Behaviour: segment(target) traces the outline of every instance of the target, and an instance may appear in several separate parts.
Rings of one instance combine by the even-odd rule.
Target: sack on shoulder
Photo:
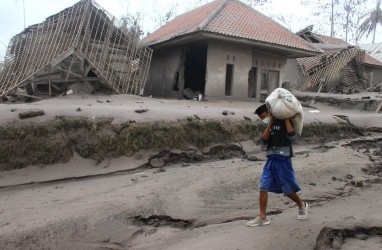
[[[301,104],[294,95],[287,90],[283,88],[277,88],[266,98],[265,102],[271,114],[278,119],[285,119],[293,117],[292,122],[293,122],[294,128],[297,134],[301,135],[303,126],[303,109]]]

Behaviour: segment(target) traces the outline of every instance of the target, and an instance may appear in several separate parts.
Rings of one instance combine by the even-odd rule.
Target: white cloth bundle
[[[303,126],[303,109],[301,104],[294,95],[287,90],[283,88],[277,88],[266,98],[265,102],[267,106],[269,111],[275,118],[280,119],[285,119],[294,117],[292,120],[295,130],[297,134],[301,135]]]

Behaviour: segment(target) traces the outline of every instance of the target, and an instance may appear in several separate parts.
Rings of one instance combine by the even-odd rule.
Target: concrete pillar
[[[373,87],[373,72],[372,70],[369,74],[369,87]]]

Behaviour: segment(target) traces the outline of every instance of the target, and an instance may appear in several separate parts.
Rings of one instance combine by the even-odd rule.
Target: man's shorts
[[[279,155],[269,155],[266,163],[264,167],[260,182],[260,191],[266,191],[276,193],[284,193],[284,195],[288,195],[293,192],[297,192],[301,190],[301,189],[296,180],[292,164],[290,157],[286,157]]]

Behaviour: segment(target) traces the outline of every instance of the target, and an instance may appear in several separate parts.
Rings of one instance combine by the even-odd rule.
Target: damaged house
[[[154,49],[148,77],[144,90],[144,95],[151,95],[160,97],[187,98],[192,98],[201,94],[210,99],[249,100],[258,100],[281,85],[281,74],[288,58],[305,57],[319,55],[321,51],[306,41],[277,23],[252,8],[237,0],[217,0],[178,16],[144,39],[144,44]]]
[[[359,47],[364,50],[366,54],[374,58],[379,62],[382,63],[382,43],[375,43],[373,44],[360,44]],[[382,92],[382,67],[376,68],[372,68],[368,67],[366,70],[368,71],[369,75],[369,80],[371,84],[369,85],[373,86],[377,86],[374,88]]]
[[[93,0],[83,0],[70,7],[48,18],[43,22],[29,27],[12,38],[7,48],[3,71],[0,75],[0,96],[3,96],[25,85],[29,95],[36,91],[45,91],[51,94],[60,93],[68,89],[69,85],[75,83],[82,84],[94,89],[105,87],[119,94],[137,94],[141,93],[147,74],[152,54],[152,50],[142,44],[137,31],[134,27],[128,27],[117,20],[103,9]]]
[[[346,93],[363,92],[372,87],[372,82],[370,77],[373,71],[376,71],[382,68],[382,63],[365,53],[365,51],[355,46],[353,46],[340,39],[316,34],[312,32],[313,26],[310,26],[296,33],[298,35],[311,43],[315,46],[323,51],[323,54],[313,57],[308,57],[298,58],[294,60],[289,60],[285,68],[286,73],[284,80],[288,82],[291,86],[296,87],[302,91],[309,91],[341,93]]]

